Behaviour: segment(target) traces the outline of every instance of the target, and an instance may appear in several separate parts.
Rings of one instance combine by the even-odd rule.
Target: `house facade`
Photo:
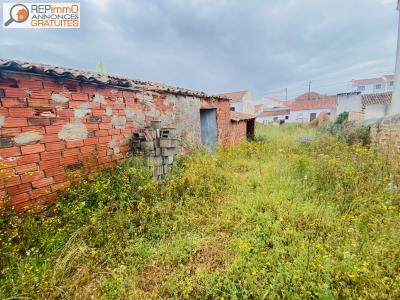
[[[266,125],[266,124],[277,123],[281,124],[289,121],[290,111],[289,107],[278,107],[274,108],[266,108],[262,113],[257,116],[257,122]]]
[[[336,113],[336,96],[321,95],[321,94],[314,92],[306,93],[297,97],[295,101],[291,101],[288,105],[290,108],[290,113],[288,122],[304,123],[308,123],[312,121],[318,117],[320,113],[325,112],[329,115],[333,117]]]
[[[249,114],[255,114],[256,112],[256,104],[250,91],[240,91],[238,92],[234,92],[222,93],[217,95],[218,97],[222,97],[230,99],[230,105],[231,111],[234,111]]]
[[[357,92],[359,92],[363,94],[378,93],[389,92],[393,91],[394,87],[394,75],[385,75],[381,77],[370,78],[364,79],[353,79],[351,82],[352,87],[352,91]]]
[[[355,120],[383,118],[387,112],[389,108],[391,102],[392,96],[392,92],[379,93],[375,93],[361,94],[361,92],[352,92],[348,93],[337,94],[337,100],[336,115],[345,112],[349,112],[349,120],[355,121]]]
[[[7,60],[0,60],[0,161],[3,173],[0,182],[0,196],[11,200],[12,204],[18,207],[30,206],[36,203],[56,200],[58,191],[70,185],[67,173],[73,170],[80,172],[85,169],[93,171],[115,166],[119,160],[125,158],[132,148],[132,136],[149,126],[151,121],[161,121],[162,128],[175,128],[178,147],[183,152],[199,145],[214,146],[218,144],[222,146],[240,142],[235,138],[245,138],[249,130],[246,126],[233,126],[231,116],[229,99],[182,88],[177,88],[154,82],[116,76],[111,76],[85,71],[47,65]],[[234,127],[235,137],[231,134]]]

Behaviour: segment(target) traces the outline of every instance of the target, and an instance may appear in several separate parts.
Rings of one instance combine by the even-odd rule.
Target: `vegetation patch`
[[[145,166],[135,158],[129,159],[115,170],[107,170],[95,176],[92,181],[85,179],[65,192],[52,210],[33,211],[23,216],[3,214],[0,219],[0,298],[85,299],[165,299],[170,298],[205,299],[348,298],[391,299],[400,298],[400,217],[400,197],[392,178],[397,172],[388,161],[371,147],[357,141],[349,144],[331,135],[317,135],[313,129],[296,126],[259,126],[256,140],[213,153],[195,152],[179,160],[174,166],[172,175],[162,183],[153,181]]]

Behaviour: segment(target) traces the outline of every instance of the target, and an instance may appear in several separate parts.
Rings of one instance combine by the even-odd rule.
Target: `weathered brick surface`
[[[397,115],[384,119],[371,126],[370,135],[373,142],[379,146],[381,150],[385,152],[389,157],[396,160],[400,158],[400,115]]]
[[[0,126],[0,168],[8,170],[8,178],[2,178],[0,182],[2,193],[7,193],[13,204],[23,207],[34,204],[38,201],[50,201],[55,199],[59,190],[69,186],[67,172],[81,169],[84,164],[94,164],[92,170],[115,166],[117,161],[124,158],[131,149],[130,140],[132,134],[149,124],[151,120],[162,119],[164,127],[176,127],[182,141],[191,136],[193,126],[189,131],[187,125],[192,123],[191,113],[200,114],[193,108],[193,102],[197,102],[198,108],[215,108],[217,112],[218,140],[224,146],[243,136],[242,132],[231,137],[232,128],[230,119],[229,100],[204,99],[191,97],[192,107],[186,106],[188,101],[184,96],[177,96],[154,92],[140,92],[93,85],[71,80],[56,81],[49,77],[3,72],[0,81],[0,115],[4,121]],[[196,127],[197,132],[193,139],[199,143],[200,126]],[[233,130],[239,132],[242,128]]]

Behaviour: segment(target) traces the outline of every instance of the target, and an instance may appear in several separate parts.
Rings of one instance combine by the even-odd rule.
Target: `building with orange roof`
[[[230,105],[231,111],[234,111],[249,114],[256,114],[255,107],[256,104],[250,91],[246,90],[243,91],[232,92],[228,92],[215,95],[217,96],[226,98],[230,100]]]

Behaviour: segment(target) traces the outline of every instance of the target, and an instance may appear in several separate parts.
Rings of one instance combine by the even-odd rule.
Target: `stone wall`
[[[78,170],[85,166],[102,168],[115,166],[116,162],[125,157],[131,148],[131,139],[133,134],[147,125],[152,120],[162,120],[162,127],[175,127],[178,140],[183,148],[187,148],[200,143],[200,107],[216,107],[219,144],[224,145],[229,144],[230,117],[229,100],[214,100],[170,94],[123,89],[88,84],[73,80],[62,79],[46,76],[2,71],[0,82],[0,168],[1,198],[10,198],[13,204],[19,207],[35,204],[39,200],[48,201],[56,199],[57,192],[70,184],[67,177],[68,171]]]
[[[378,120],[371,125],[371,130],[370,130],[372,142],[376,143],[383,151],[390,156],[400,159],[400,115],[395,115],[393,116]]]

